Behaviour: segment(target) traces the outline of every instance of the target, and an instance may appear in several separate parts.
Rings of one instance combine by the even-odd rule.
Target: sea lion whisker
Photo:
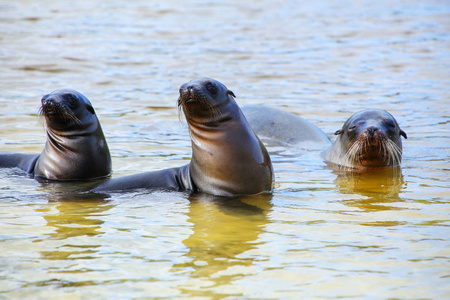
[[[393,165],[398,161],[397,153],[394,148],[390,144],[386,143],[386,147],[388,152],[388,164]]]
[[[222,113],[221,112],[218,108],[214,106],[208,98],[207,96],[202,93],[198,92],[194,92],[192,93],[181,93],[179,98],[178,99],[177,103],[180,111],[183,106],[187,101],[191,99],[204,106],[209,115],[213,119],[215,121],[210,123],[219,122],[216,117],[220,117]],[[179,118],[181,119],[181,114],[179,114]]]
[[[386,141],[386,142],[382,144],[383,148],[383,157],[387,158],[388,162],[388,164],[393,164],[394,162],[394,157],[391,152],[391,147],[388,141]]]
[[[366,139],[364,139],[362,143],[363,144],[362,146],[364,147],[362,147],[366,153],[368,151],[369,143],[369,141],[367,137]]]
[[[76,125],[80,126],[78,127],[83,127],[83,125],[80,120],[72,111],[66,110],[67,114],[66,113],[67,119],[67,120],[72,121],[74,121]]]
[[[202,94],[199,98],[202,99],[198,102],[200,102],[206,106],[210,114],[214,121],[213,123],[218,123],[221,115],[222,115],[222,113],[217,107],[212,104],[206,96]]]
[[[178,114],[179,122],[182,124],[184,124],[184,118],[182,117],[183,113],[182,104],[183,103],[182,96],[180,96],[177,101]]]
[[[358,154],[357,156],[356,153],[361,150],[361,145],[362,147],[361,140],[360,142],[359,140],[354,143],[342,157],[339,163],[339,165],[347,167],[354,165],[355,160],[357,159],[359,160]]]
[[[390,140],[386,142],[385,146],[388,158],[389,158],[389,163],[392,165],[398,164],[399,162],[399,158],[397,150],[393,145],[394,143],[393,144]]]
[[[344,153],[340,159],[339,164],[341,167],[345,167],[348,166],[350,156],[350,152],[354,150],[353,149],[354,143],[348,150],[348,151]]]
[[[364,142],[359,142],[358,149],[358,151],[355,151],[354,156],[353,164],[354,164],[356,160],[358,164],[361,164],[361,156],[356,154],[358,153],[356,152],[361,152],[361,149],[364,148],[364,151],[367,151],[368,144],[367,140],[362,141]]]
[[[388,139],[385,143],[388,159],[388,163],[395,165],[400,164],[401,160],[401,150],[393,141]]]
[[[58,103],[55,103],[51,104],[45,104],[40,107],[39,111],[39,115],[47,117],[50,110],[52,112],[54,116],[57,116],[57,119],[63,120],[67,122],[72,121],[79,127],[83,127],[83,125],[81,121],[76,115],[73,111],[62,105]]]
[[[355,142],[346,154],[345,157],[346,158],[345,163],[346,166],[353,165],[353,164],[355,160],[356,153],[359,149],[360,147],[359,142]]]
[[[389,146],[392,148],[395,155],[396,160],[396,164],[400,164],[401,162],[402,154],[402,150],[397,144],[390,140],[389,141]]]

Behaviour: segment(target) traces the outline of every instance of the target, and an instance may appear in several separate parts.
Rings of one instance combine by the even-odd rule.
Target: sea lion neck
[[[99,123],[95,115],[85,116],[81,118],[76,121],[72,121],[72,120],[67,123],[62,123],[50,121],[46,118],[46,125],[47,131],[52,133],[54,135],[64,137],[73,137],[89,135],[95,132],[99,129]]]
[[[233,127],[233,124],[238,123],[241,115],[237,113],[238,109],[236,103],[232,99],[228,99],[228,101],[222,103],[217,107],[212,110],[207,111],[203,110],[201,112],[195,111],[186,112],[185,114],[188,125],[190,132],[196,136],[202,136],[202,133],[206,133],[221,132],[224,128]]]

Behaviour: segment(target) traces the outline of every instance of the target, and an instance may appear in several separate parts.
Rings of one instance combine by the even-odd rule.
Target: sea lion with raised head
[[[367,109],[354,114],[344,123],[343,127],[335,132],[338,137],[326,152],[324,156],[326,161],[343,168],[360,169],[373,168],[394,167],[400,165],[402,158],[402,145],[401,136],[407,138],[406,133],[402,130],[393,116],[385,110],[379,109]]]
[[[41,154],[0,153],[0,167],[17,167],[25,171],[30,175],[39,178],[61,181],[66,180],[88,180],[108,177],[111,173],[111,159],[109,149],[99,121],[89,100],[79,92],[68,89],[60,89],[44,96],[41,100],[40,114],[44,116],[46,124],[47,140]]]
[[[114,178],[101,183],[91,190],[99,192],[123,191],[135,189],[161,189],[205,193],[220,196],[231,196],[257,194],[272,191],[273,170],[270,158],[266,149],[249,125],[234,99],[235,95],[221,83],[211,78],[200,78],[188,82],[182,85],[179,90],[178,107],[184,113],[189,129],[192,145],[192,158],[189,164],[181,167]]]

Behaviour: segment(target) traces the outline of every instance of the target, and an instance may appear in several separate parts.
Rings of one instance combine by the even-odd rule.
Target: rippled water
[[[70,185],[45,185],[24,176],[18,170],[0,170],[0,297],[7,299],[149,298],[246,299],[364,298],[439,299],[450,298],[449,177],[450,171],[450,4],[447,0],[389,1],[125,1],[0,1],[0,151],[40,153],[46,138],[42,120],[37,115],[41,95],[62,87],[79,90],[91,100],[102,123],[113,157],[114,176],[178,166],[190,160],[190,141],[185,122],[180,123],[176,106],[179,85],[201,75],[216,78],[235,93],[239,104],[259,104],[280,108],[299,114],[321,127],[330,137],[353,112],[370,107],[389,110],[409,136],[404,142],[403,169],[399,172],[375,172],[371,174],[339,174],[327,168],[320,158],[320,152],[294,148],[269,148],[276,172],[276,188],[272,196],[250,197],[228,201],[206,197],[191,197],[182,193],[122,193],[106,199],[69,199],[63,195]]]

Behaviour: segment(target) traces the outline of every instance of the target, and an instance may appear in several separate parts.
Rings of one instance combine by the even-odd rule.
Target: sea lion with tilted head
[[[183,84],[179,90],[178,107],[184,113],[189,129],[192,145],[192,158],[189,164],[181,167],[114,178],[95,186],[92,190],[98,192],[123,191],[137,189],[159,189],[206,193],[218,196],[231,196],[257,194],[272,191],[273,170],[270,158],[266,149],[249,125],[234,99],[235,95],[221,83],[211,78],[199,78]]]
[[[98,119],[90,102],[85,96],[76,91],[68,89],[58,89],[40,99],[42,104],[39,112],[44,116],[46,124],[47,140],[41,154],[0,153],[0,167],[17,167],[25,171],[30,175],[38,178],[61,181],[68,180],[88,180],[108,177],[111,173],[111,159],[108,146]]]
[[[402,159],[402,145],[401,136],[407,138],[406,133],[402,130],[393,116],[385,110],[379,109],[368,109],[356,113],[349,118],[344,124],[342,128],[334,133],[339,136],[325,153],[325,160],[342,168],[361,169],[391,167],[399,166]]]

